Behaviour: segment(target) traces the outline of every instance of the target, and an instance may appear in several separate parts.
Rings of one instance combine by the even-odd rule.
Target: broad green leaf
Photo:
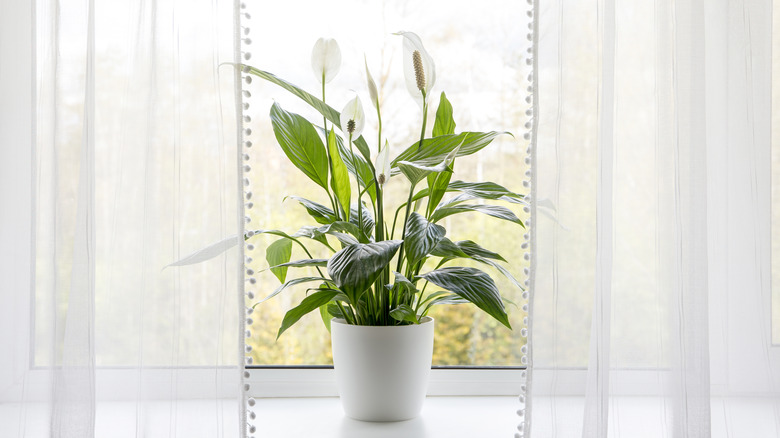
[[[292,237],[306,237],[313,240],[317,241],[328,247],[332,249],[329,244],[327,239],[323,233],[318,232],[319,227],[313,226],[302,226],[297,232],[292,235]]]
[[[407,304],[402,304],[390,311],[390,316],[394,319],[401,322],[411,322],[409,323],[419,324],[419,320],[414,310]]]
[[[271,267],[270,270],[279,280],[281,284],[285,282],[288,266],[278,266],[284,264],[290,261],[292,250],[292,241],[283,237],[269,245],[266,250],[266,259]]]
[[[291,199],[298,201],[301,205],[305,207],[310,216],[316,221],[321,224],[329,224],[338,221],[334,213],[331,209],[313,201],[303,198],[292,196],[290,196]]]
[[[333,255],[329,261],[327,267],[328,273],[336,284],[347,296],[353,305],[357,304],[360,297],[375,281],[383,269],[390,261],[403,241],[397,240],[389,240],[380,242],[350,245]]]
[[[502,197],[523,199],[524,195],[513,192],[500,185],[493,182],[480,182],[476,183],[460,181],[459,180],[450,183],[448,187],[448,191],[459,191],[463,193],[468,194],[475,198],[484,199],[501,199]]]
[[[283,88],[292,94],[298,97],[311,106],[336,126],[341,126],[340,119],[340,113],[316,97],[294,85],[268,72],[263,71],[251,66],[241,64],[241,67],[244,72],[254,75],[277,85]],[[365,159],[368,161],[371,168],[371,174],[373,175],[373,167],[370,163],[370,151],[366,142],[361,135],[357,140],[353,139],[353,142]]]
[[[430,253],[432,256],[444,258],[466,258],[470,257],[457,245],[447,238],[445,237],[440,240],[436,246]]]
[[[340,151],[337,145],[335,137],[335,132],[331,129],[328,135],[328,148],[331,160],[332,169],[331,180],[331,186],[342,209],[346,216],[345,218],[348,222],[349,218],[351,201],[351,183],[350,185],[348,170],[341,157]]]
[[[478,212],[500,219],[506,220],[520,225],[524,228],[526,227],[523,223],[512,211],[505,207],[501,206],[482,204],[468,204],[464,205],[460,205],[440,207],[437,209],[431,217],[431,222],[436,222],[448,216],[455,214],[474,211]]]
[[[280,328],[277,335],[277,340],[281,335],[282,333],[297,322],[300,318],[323,305],[327,304],[334,296],[338,294],[338,291],[328,290],[321,290],[311,294],[302,300],[300,304],[287,312],[284,317]]]
[[[451,165],[457,155],[459,148],[455,147],[440,163],[434,166],[429,166],[425,165],[420,162],[406,161],[399,162],[398,165],[400,172],[404,174],[414,186],[430,174],[436,172],[452,172]]]
[[[328,259],[302,259],[300,260],[294,261],[271,266],[269,269],[282,268],[287,268],[292,267],[296,268],[307,267],[326,267]],[[293,242],[287,241],[291,244]]]
[[[270,117],[275,135],[280,146],[290,161],[312,180],[328,191],[328,162],[326,153],[323,143],[312,124],[300,115],[285,111],[276,102],[271,107]]]
[[[498,136],[504,134],[510,134],[507,132],[498,132],[492,131],[487,133],[479,132],[465,132],[458,134],[445,135],[423,140],[421,147],[418,147],[419,142],[416,142],[394,159],[391,166],[394,171],[393,175],[398,174],[398,163],[402,161],[413,162],[425,166],[434,166],[441,162],[448,154],[460,146],[456,156],[464,156],[472,154],[482,149],[488,145]]]
[[[494,281],[488,274],[475,268],[465,267],[444,267],[419,276],[420,277],[471,302],[507,327],[511,328],[502,300]]]
[[[436,113],[436,117],[432,133],[433,137],[450,134],[453,134],[456,126],[453,117],[453,109],[444,92],[442,92],[440,98],[439,105]]]
[[[460,249],[470,257],[481,257],[489,259],[499,260],[505,262],[507,262],[501,255],[495,252],[488,250],[476,243],[470,240],[457,241],[456,244],[458,247]]]
[[[406,254],[409,264],[413,266],[419,261],[430,253],[444,237],[446,233],[445,227],[427,221],[425,217],[416,212],[412,212],[407,221],[406,226],[405,248]]]
[[[302,277],[289,280],[280,286],[270,294],[253,305],[253,308],[258,305],[272,298],[280,293],[289,287],[304,283],[316,281],[331,281],[327,279],[320,277]]]

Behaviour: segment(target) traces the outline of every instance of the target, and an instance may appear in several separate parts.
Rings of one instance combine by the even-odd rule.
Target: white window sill
[[[515,414],[520,405],[516,397],[501,396],[465,397],[428,397],[419,417],[413,420],[390,423],[377,423],[357,421],[346,417],[337,397],[303,398],[258,398],[252,410],[258,416],[253,422],[257,429],[255,436],[267,436],[277,438],[295,438],[306,437],[329,438],[438,438],[513,437],[521,418]]]

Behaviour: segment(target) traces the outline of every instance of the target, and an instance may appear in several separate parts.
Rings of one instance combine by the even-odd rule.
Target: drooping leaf
[[[263,71],[251,66],[241,64],[241,67],[244,72],[254,75],[277,85],[283,88],[292,94],[298,97],[308,104],[336,126],[341,126],[340,119],[340,113],[316,97],[294,85],[268,72]],[[353,142],[358,149],[365,160],[370,161],[370,151],[366,142],[362,136],[357,139],[353,139]],[[373,167],[369,164],[371,167],[371,174],[373,174]]]
[[[413,162],[425,166],[434,166],[440,163],[446,156],[460,145],[457,156],[464,156],[472,154],[482,149],[492,142],[497,136],[510,133],[506,132],[498,132],[492,131],[487,133],[479,132],[465,132],[458,134],[445,135],[423,140],[421,147],[418,147],[419,142],[416,142],[399,155],[393,160],[391,165],[394,175],[398,173],[398,163],[402,161]]]
[[[494,281],[489,275],[479,269],[467,267],[445,267],[420,275],[420,277],[471,302],[507,327],[511,328],[502,300]]]
[[[279,280],[281,284],[285,282],[288,266],[278,266],[290,262],[292,251],[292,241],[289,239],[283,238],[278,240],[277,240],[267,247],[266,252],[266,259],[271,267],[270,270]]]
[[[325,148],[313,125],[300,115],[285,111],[275,102],[271,107],[270,117],[275,135],[280,146],[290,161],[313,181],[328,191],[328,163]]]
[[[334,213],[331,209],[313,201],[304,198],[293,196],[289,198],[298,201],[301,205],[305,207],[310,216],[316,221],[321,224],[329,224],[338,221]]]
[[[394,319],[398,321],[404,322],[408,322],[418,324],[419,320],[413,308],[412,308],[407,304],[402,304],[395,308],[390,311],[390,316]]]
[[[390,240],[372,243],[350,245],[333,255],[329,261],[327,267],[328,273],[336,284],[347,296],[353,305],[357,304],[361,295],[373,284],[383,269],[390,261],[403,241],[397,240]]]
[[[257,302],[252,306],[254,307],[272,298],[280,293],[289,287],[304,283],[316,281],[331,281],[327,279],[320,277],[302,277],[289,280],[280,286],[270,294]]]
[[[324,304],[319,307],[320,315],[325,326],[329,333],[331,332],[331,320],[332,318],[328,311],[328,307],[330,304],[330,302]]]
[[[483,257],[475,255],[476,256],[471,257],[475,260],[493,267],[497,270],[503,275],[511,282],[517,287],[521,290],[526,290],[523,286],[512,274],[509,270],[497,262],[488,258]]]
[[[483,204],[462,204],[460,205],[439,207],[431,217],[431,222],[436,222],[448,216],[455,214],[474,211],[485,214],[489,216],[515,223],[525,228],[523,223],[512,211],[507,208],[502,206]]]
[[[444,135],[453,134],[456,126],[453,117],[453,109],[444,92],[442,92],[440,98],[439,105],[436,113],[436,117],[432,133],[433,137]]]
[[[287,312],[284,317],[280,328],[277,335],[277,340],[281,335],[282,333],[297,322],[300,318],[314,310],[328,303],[339,292],[332,290],[321,290],[311,294],[302,300],[300,304]]]
[[[347,168],[341,157],[340,151],[337,145],[335,137],[335,133],[332,128],[328,135],[328,148],[331,160],[332,169],[331,180],[331,186],[342,210],[346,216],[344,219],[349,220],[351,197],[351,185],[349,180],[349,176]]]
[[[446,232],[445,228],[439,225],[427,221],[425,217],[416,212],[412,212],[409,217],[406,224],[405,249],[407,258],[410,265],[414,265],[429,254],[445,236]]]

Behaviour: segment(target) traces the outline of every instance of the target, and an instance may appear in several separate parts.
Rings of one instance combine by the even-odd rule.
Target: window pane
[[[365,78],[364,55],[382,95],[383,137],[389,139],[392,158],[419,139],[421,109],[409,96],[404,83],[401,55],[402,38],[391,33],[403,30],[418,32],[436,64],[436,81],[427,126],[429,137],[441,91],[445,91],[453,107],[457,131],[511,131],[515,137],[504,135],[478,154],[457,160],[453,181],[492,181],[522,193],[527,142],[523,138],[529,73],[526,5],[522,2],[497,0],[478,2],[429,1],[384,3],[340,2],[338,10],[323,2],[277,2],[251,12],[252,57],[248,63],[295,84],[317,96],[322,92],[310,68],[310,52],[318,37],[334,37],[342,49],[343,65],[337,77],[327,85],[327,102],[339,111],[357,90],[368,113],[364,134],[375,157],[377,140],[376,113],[371,111]],[[299,113],[315,124],[322,125],[322,117],[277,86],[252,77],[249,111],[254,146],[248,151],[253,208],[248,210],[251,220],[248,229],[281,229],[290,233],[313,222],[302,207],[283,196],[294,195],[329,204],[324,192],[290,164],[276,142],[267,112],[275,101],[288,111]],[[507,308],[514,331],[509,331],[473,306],[441,306],[430,313],[436,320],[435,365],[520,365],[524,313],[522,291],[491,268],[485,268],[497,282],[503,295],[518,304]],[[331,364],[329,335],[316,311],[306,317],[275,342],[276,334],[284,313],[303,299],[306,287],[298,287],[257,306],[253,318],[251,345],[255,364]],[[522,283],[527,265],[523,258],[523,229],[510,223],[474,213],[452,216],[442,221],[452,241],[469,239],[503,255],[510,262],[509,269]],[[256,283],[247,287],[260,298],[274,290],[280,283],[266,268],[264,249],[277,238],[263,237],[254,240],[255,249],[247,252]],[[388,182],[385,199],[385,212],[390,215],[406,200],[409,184],[401,175]],[[315,258],[331,254],[318,244],[309,245]],[[510,206],[524,221],[528,217],[518,205]],[[295,270],[294,275],[316,275],[316,270]],[[293,248],[293,260],[307,257],[297,248]],[[436,266],[425,266],[423,272]]]

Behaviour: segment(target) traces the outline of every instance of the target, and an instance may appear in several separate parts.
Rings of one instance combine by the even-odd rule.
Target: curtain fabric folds
[[[535,266],[532,287],[531,361],[525,431],[532,437],[780,437],[780,352],[771,339],[770,201],[772,1],[643,0],[622,3],[612,0],[558,0],[538,3],[538,77],[539,115],[536,150]]]
[[[31,264],[35,268],[29,290],[4,288],[0,392],[0,437],[240,437],[240,387],[243,338],[242,258],[238,248],[198,265],[175,267],[165,266],[208,244],[240,233],[242,215],[239,152],[240,76],[231,64],[237,62],[237,6],[236,2],[127,1],[106,3],[84,0],[65,2],[40,0],[35,5],[35,88],[36,140],[30,178],[15,183],[34,187]],[[4,247],[3,256],[12,259],[25,251]]]

